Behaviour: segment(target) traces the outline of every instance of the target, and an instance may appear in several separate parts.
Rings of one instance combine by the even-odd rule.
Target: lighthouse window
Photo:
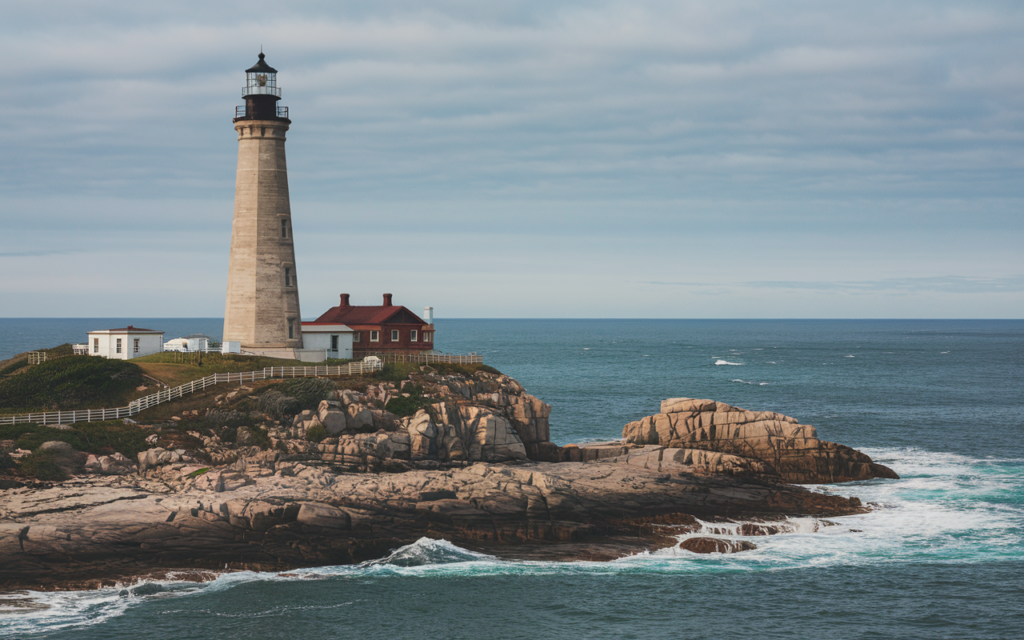
[[[289,339],[294,339],[294,321],[290,319],[287,321],[288,325],[288,335]]]
[[[284,271],[284,278],[285,286],[288,287],[293,286],[291,272],[291,268],[285,266]]]
[[[286,219],[281,219],[281,238],[288,238],[288,223]]]

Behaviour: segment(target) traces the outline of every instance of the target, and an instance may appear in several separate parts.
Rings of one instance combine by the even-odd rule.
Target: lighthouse
[[[287,107],[280,106],[281,91],[276,78],[277,70],[267,64],[261,51],[257,64],[246,70],[246,83],[242,93],[245,104],[236,108],[234,127],[238,134],[238,159],[223,340],[240,342],[242,351],[263,355],[288,358],[298,357],[302,348],[301,319],[285,154],[285,135],[291,123]]]

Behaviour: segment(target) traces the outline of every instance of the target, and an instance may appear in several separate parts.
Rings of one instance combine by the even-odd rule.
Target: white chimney
[[[433,324],[433,307],[428,306],[424,308],[423,320],[428,324]]]

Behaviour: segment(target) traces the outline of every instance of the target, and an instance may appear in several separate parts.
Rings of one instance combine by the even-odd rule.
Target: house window
[[[339,341],[339,335],[331,335],[331,342],[330,340],[331,345],[330,350],[335,352],[338,351]]]
[[[290,319],[288,321],[287,319],[288,329],[288,338],[290,339],[294,339],[294,321]]]
[[[370,331],[370,341],[373,342],[379,342],[380,340],[380,332],[378,331]]]
[[[135,337],[133,344],[133,353],[137,354],[138,353],[140,352],[140,339],[136,338]]]
[[[353,335],[353,342],[361,342],[361,332],[354,332]]]
[[[99,353],[99,339],[94,337],[93,342],[93,353]]]
[[[426,342],[432,342],[432,332],[424,332],[423,337],[423,341]]]
[[[418,331],[416,330],[411,330],[410,333],[410,341],[413,342],[417,342],[418,340]]]
[[[117,337],[116,342],[116,353],[118,354],[122,353],[122,339]]]
[[[392,330],[391,333],[391,341],[394,342],[398,342],[400,338],[399,337],[399,330]]]
[[[290,287],[293,286],[292,276],[290,267],[284,267],[284,282],[286,287]]]
[[[288,223],[286,219],[281,219],[281,238],[288,238]]]

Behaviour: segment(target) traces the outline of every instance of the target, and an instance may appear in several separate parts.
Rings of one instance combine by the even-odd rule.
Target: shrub
[[[290,415],[294,415],[301,411],[299,401],[292,397],[286,395],[275,389],[270,389],[260,395],[250,399],[250,405],[256,410],[268,415],[280,418]]]
[[[56,463],[48,452],[37,452],[27,456],[20,461],[19,468],[19,473],[25,476],[34,477],[40,480],[53,481],[62,481],[68,479],[68,474],[61,466]]]
[[[385,408],[392,413],[400,417],[404,417],[413,415],[420,409],[430,403],[430,400],[422,398],[423,389],[422,386],[414,384],[407,384],[402,390],[403,393],[409,393],[408,397],[400,395],[389,400]]]
[[[140,428],[118,422],[102,422],[98,423],[82,423],[71,429],[58,429],[34,424],[0,425],[0,439],[14,439],[16,447],[34,451],[43,443],[49,441],[61,441],[70,444],[74,449],[89,453],[102,454],[116,451],[130,458],[134,458],[140,452],[149,448],[145,441],[148,433]]]
[[[307,409],[316,409],[321,401],[330,397],[337,388],[336,382],[325,378],[299,378],[282,382],[277,388],[280,392],[297,400],[299,404],[299,411]]]
[[[325,439],[328,435],[324,427],[319,424],[315,424],[307,430],[306,439],[312,442],[320,442]]]
[[[17,464],[11,456],[5,452],[0,451],[0,473],[9,473],[17,468]]]

